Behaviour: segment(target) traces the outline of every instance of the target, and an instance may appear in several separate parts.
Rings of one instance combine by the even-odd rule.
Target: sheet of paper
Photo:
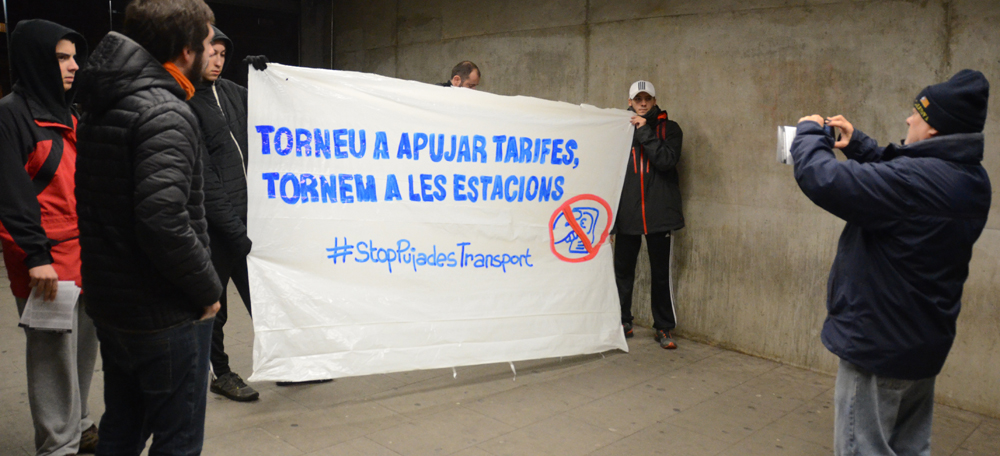
[[[777,135],[777,162],[784,164],[793,165],[793,160],[790,152],[791,146],[796,134],[796,127],[792,126],[778,126]]]
[[[27,328],[30,327],[31,319],[31,308],[26,304],[22,312],[19,322],[18,326]]]
[[[28,299],[19,325],[30,329],[69,332],[73,329],[74,310],[81,290],[73,281],[59,281],[55,301],[46,301],[38,296],[37,288],[33,289]]]

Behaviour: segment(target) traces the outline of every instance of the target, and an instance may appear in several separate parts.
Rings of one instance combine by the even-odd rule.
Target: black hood
[[[213,25],[212,27],[214,31],[214,37],[212,43],[213,44],[217,41],[222,41],[226,49],[226,60],[223,66],[222,71],[223,73],[227,69],[230,64],[231,59],[235,58],[233,51],[234,48],[233,43],[229,37],[223,33],[220,29]]]
[[[97,45],[84,68],[79,71],[75,86],[79,88],[79,100],[83,110],[99,113],[103,112],[119,100],[134,93],[157,87],[166,89],[182,100],[186,99],[185,91],[163,66],[147,51],[135,41],[117,32],[110,32]]]
[[[213,46],[218,41],[222,41],[226,50],[226,59],[222,69],[220,72],[220,79],[222,72],[223,74],[228,67],[231,59],[234,58],[233,51],[233,44],[229,37],[214,25],[212,25],[214,32],[214,36],[212,42]],[[200,79],[200,81],[195,84],[197,92],[209,89],[214,85],[214,81],[210,82],[204,79]]]
[[[934,137],[909,144],[901,145],[891,144],[884,149],[882,156],[882,160],[890,160],[899,156],[918,158],[928,157],[941,159],[947,161],[968,164],[980,164],[984,158],[985,142],[983,133],[958,133]]]
[[[75,58],[81,69],[86,61],[87,47],[84,37],[71,29],[46,20],[33,19],[20,21],[11,34],[11,63],[13,91],[25,98],[34,118],[73,127],[71,106],[78,87],[76,80],[69,91],[64,91],[61,72],[55,52],[57,43],[63,39],[71,40],[76,46],[77,54]]]

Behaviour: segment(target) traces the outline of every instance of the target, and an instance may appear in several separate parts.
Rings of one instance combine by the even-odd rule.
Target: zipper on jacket
[[[648,234],[648,230],[647,226],[645,204],[645,200],[644,171],[639,173],[640,179],[641,210],[642,215],[644,234]],[[639,162],[639,169],[641,170],[643,166],[642,162],[644,154],[642,146],[640,146]],[[648,169],[648,161],[646,161],[647,165],[647,171]]]
[[[240,156],[241,162],[241,168],[244,173],[244,178],[247,179],[247,172],[245,160],[241,149],[235,137],[231,131],[228,126],[228,118],[227,120],[227,130],[229,131],[231,138],[236,146]],[[213,93],[217,102],[218,107],[219,107],[223,114],[223,118],[225,119],[225,113],[220,100],[217,93],[215,84],[213,82],[212,87]]]
[[[649,234],[647,224],[645,206],[645,197],[644,174],[651,172],[649,160],[645,160],[644,163],[645,168],[641,174],[637,172],[640,176],[641,206],[644,234]],[[667,117],[665,113],[662,113],[656,117],[658,121],[656,128],[657,136],[660,140],[665,140],[665,122],[663,122]],[[643,169],[643,165],[644,149],[640,144],[639,161],[640,159],[639,169]],[[635,159],[635,149],[633,146],[633,162]]]

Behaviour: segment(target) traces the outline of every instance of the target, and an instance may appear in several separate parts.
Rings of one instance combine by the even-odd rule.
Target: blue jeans
[[[835,420],[834,447],[836,456],[929,456],[935,377],[917,380],[903,380],[877,376],[862,370],[849,362],[841,360],[836,380],[835,393]]]
[[[104,393],[106,409],[99,426],[99,441],[96,454],[112,456],[139,456],[151,434],[150,456],[169,455],[200,455],[203,444],[210,348],[214,319],[207,319],[186,323],[169,329],[152,332],[127,332],[98,327],[97,332],[101,345],[104,374]]]

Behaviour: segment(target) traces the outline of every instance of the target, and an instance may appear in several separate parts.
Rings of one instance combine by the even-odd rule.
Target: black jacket
[[[902,379],[922,379],[939,374],[954,340],[963,286],[967,278],[973,245],[985,227],[991,200],[991,184],[983,166],[984,138],[981,133],[947,135],[902,146],[877,147],[876,142],[856,129],[844,153],[850,159],[839,163],[832,151],[833,140],[815,122],[801,122],[792,146],[796,180],[804,193],[819,206],[846,221],[828,281],[827,316],[822,332],[822,341],[829,350],[841,358],[877,375]]]
[[[655,106],[643,116],[647,123],[635,131],[615,224],[615,233],[632,235],[667,232],[684,228],[684,222],[676,166],[680,158],[683,134],[678,124],[667,118],[667,113]]]
[[[224,251],[235,256],[245,257],[251,249],[251,242],[247,235],[246,223],[247,217],[247,90],[238,84],[220,78],[213,82],[196,83],[196,92],[189,104],[199,118],[200,126],[206,146],[207,154],[204,159],[205,195],[205,209],[208,222],[212,249]],[[233,56],[231,40],[216,27],[214,41],[223,40],[227,50],[227,58]]]
[[[98,325],[127,330],[159,330],[199,318],[205,308],[219,300],[222,288],[210,260],[209,240],[203,205],[202,142],[196,116],[184,101],[186,94],[174,78],[143,48],[122,34],[111,32],[98,44],[78,79],[83,115],[78,129],[77,196],[83,267],[83,282],[88,294],[87,311]]]

